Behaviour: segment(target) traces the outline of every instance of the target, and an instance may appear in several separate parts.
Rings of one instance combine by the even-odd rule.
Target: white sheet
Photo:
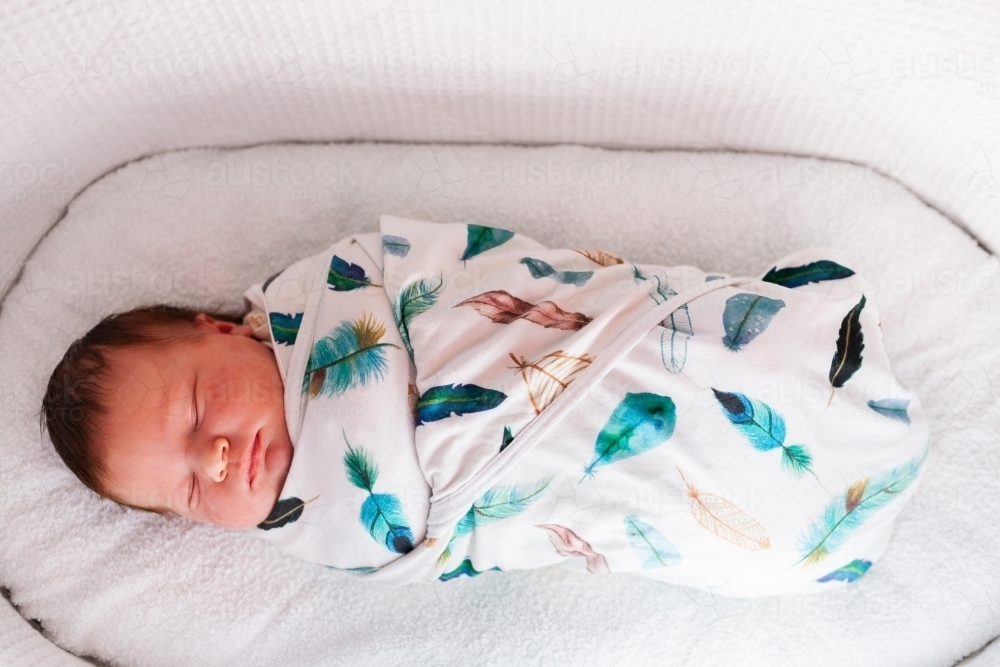
[[[66,219],[43,241],[0,313],[0,410],[5,437],[0,450],[0,578],[27,616],[40,619],[52,639],[73,651],[131,665],[222,664],[513,664],[519,662],[678,664],[948,665],[1000,633],[1000,569],[994,565],[1000,542],[1000,447],[997,443],[1000,300],[999,262],[933,210],[869,170],[838,163],[754,155],[618,152],[572,147],[423,146],[358,144],[185,151],[129,165],[91,185],[71,206]],[[594,578],[553,568],[408,587],[390,592],[287,557],[248,535],[127,511],[99,501],[72,477],[38,433],[37,414],[47,375],[70,342],[108,312],[157,300],[211,307],[236,306],[245,286],[348,233],[374,230],[379,212],[440,221],[475,221],[522,231],[553,247],[598,246],[638,262],[686,263],[739,275],[756,275],[773,258],[809,245],[833,246],[878,285],[886,348],[901,383],[917,391],[932,422],[933,459],[922,488],[903,512],[885,557],[855,586],[823,596],[738,600],[625,576]]]

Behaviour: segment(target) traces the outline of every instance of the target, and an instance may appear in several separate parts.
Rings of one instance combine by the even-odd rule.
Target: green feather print
[[[871,477],[866,477],[853,484],[831,501],[822,515],[799,536],[800,553],[804,555],[795,565],[803,562],[807,565],[818,563],[843,546],[857,528],[894,499],[916,479],[927,454],[926,448],[920,458],[915,458],[902,465]]]
[[[581,482],[588,476],[593,476],[595,468],[645,452],[661,444],[671,437],[676,423],[676,411],[674,403],[670,397],[651,393],[627,393],[618,404],[598,435],[595,444],[595,456],[585,469]]]
[[[444,287],[444,279],[443,274],[439,274],[436,284],[422,279],[404,286],[398,293],[394,302],[394,317],[402,338],[411,360],[415,359],[409,333],[409,325],[416,316],[428,310],[436,303],[439,296]]]
[[[379,343],[387,328],[368,313],[355,320],[345,320],[328,335],[316,342],[311,353],[303,379],[302,392],[309,394],[310,398],[339,395],[354,387],[363,386],[373,379],[377,380],[383,377],[387,367],[384,348],[397,346],[391,343]]]
[[[750,293],[739,293],[727,299],[723,314],[723,323],[726,334],[722,340],[726,347],[735,352],[753,340],[766,329],[775,315],[786,304],[781,300]]]
[[[639,519],[633,514],[629,514],[624,519],[626,535],[634,553],[642,564],[643,569],[652,569],[677,565],[681,563],[681,556],[675,545],[666,538],[661,532],[651,525]]]
[[[501,571],[501,568],[495,566],[483,571],[476,570],[469,558],[465,558],[459,566],[448,572],[442,574],[439,578],[440,581],[445,582],[458,577],[464,576],[473,577],[488,571]]]
[[[465,261],[488,250],[499,246],[511,239],[515,233],[505,229],[473,224],[467,224],[467,245],[459,260]]]
[[[513,439],[513,435],[511,430],[509,426],[505,424],[503,431],[502,442],[499,451],[501,452],[511,443]]]
[[[805,471],[815,475],[810,468],[811,458],[803,445],[785,445],[786,429],[784,420],[780,414],[768,405],[737,392],[727,392],[711,388],[728,421],[741,432],[752,446],[759,451],[767,451],[780,447],[782,451],[781,465],[793,477],[800,477]]]
[[[287,314],[276,312],[268,312],[272,333],[275,343],[294,346],[304,313]]]
[[[492,487],[473,503],[465,515],[459,520],[445,549],[439,557],[438,562],[444,562],[451,556],[451,549],[456,541],[479,527],[521,514],[546,492],[553,478],[548,477],[534,484]]]
[[[541,260],[529,257],[524,257],[519,261],[526,266],[533,278],[538,279],[548,277],[553,279],[560,283],[581,286],[586,283],[593,274],[593,271],[559,271],[555,269],[547,263]]]
[[[368,498],[362,503],[359,520],[373,539],[395,553],[405,554],[414,549],[413,536],[399,500],[394,494],[375,493],[373,489],[378,476],[378,468],[367,451],[363,447],[353,448],[349,442],[343,460],[348,478],[353,485],[368,492]]]

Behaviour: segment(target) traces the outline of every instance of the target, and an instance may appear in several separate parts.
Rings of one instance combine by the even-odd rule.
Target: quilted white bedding
[[[1000,271],[997,261],[949,221],[894,183],[860,167],[837,162],[749,154],[611,151],[568,146],[529,148],[495,146],[334,144],[183,151],[128,164],[91,185],[39,247],[0,312],[0,406],[3,414],[0,477],[0,577],[25,615],[40,620],[50,639],[78,654],[131,665],[416,664],[512,664],[520,662],[677,664],[811,664],[944,665],[959,659],[997,634],[1000,474],[995,393],[1000,374]],[[819,596],[742,600],[626,576],[596,577],[547,568],[387,590],[284,555],[249,535],[128,511],[99,501],[70,475],[38,432],[37,414],[46,378],[68,344],[108,312],[159,301],[214,308],[237,305],[244,289],[335,238],[375,229],[381,212],[428,220],[470,220],[522,232],[551,247],[599,247],[642,263],[693,265],[734,275],[758,275],[772,259],[807,246],[832,246],[876,285],[888,357],[901,384],[916,391],[930,420],[932,456],[920,489],[901,514],[885,555],[861,580],[841,591]]]

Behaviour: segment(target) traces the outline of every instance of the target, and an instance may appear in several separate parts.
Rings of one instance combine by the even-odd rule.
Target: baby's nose
[[[206,474],[212,479],[216,481],[223,481],[227,475],[228,456],[230,448],[227,438],[222,437],[218,437],[213,442],[209,450],[206,466]]]

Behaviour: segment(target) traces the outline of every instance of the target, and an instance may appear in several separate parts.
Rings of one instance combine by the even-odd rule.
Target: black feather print
[[[863,294],[858,304],[849,311],[842,320],[836,345],[836,351],[831,361],[829,379],[833,388],[841,388],[860,367],[863,359],[864,340],[860,322],[860,314],[866,302],[866,298]],[[831,389],[831,401],[833,395]]]

